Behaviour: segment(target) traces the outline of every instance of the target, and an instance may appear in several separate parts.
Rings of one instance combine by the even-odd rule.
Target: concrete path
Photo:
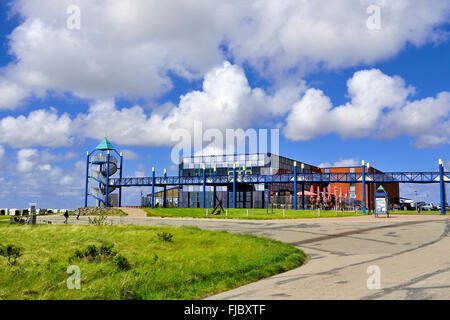
[[[308,262],[299,268],[226,292],[210,297],[210,299],[254,299],[258,300],[277,299],[450,299],[450,219],[445,216],[407,216],[397,215],[389,219],[368,217],[309,219],[282,221],[259,221],[237,220],[146,218],[113,217],[109,219],[115,223],[149,225],[197,226],[204,229],[215,230],[225,230],[236,233],[245,233],[268,237],[292,244],[304,250],[308,257]],[[367,287],[367,281],[370,276],[367,272],[369,265],[380,269],[381,288],[372,290]],[[69,219],[69,223],[80,223],[87,224],[87,218],[82,216],[78,222],[74,219]],[[53,223],[62,223],[64,217],[51,217]]]

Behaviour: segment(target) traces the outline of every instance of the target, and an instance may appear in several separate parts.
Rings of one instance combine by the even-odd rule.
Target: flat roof
[[[267,153],[258,153],[238,154],[239,153],[231,154],[220,154],[200,155],[195,155],[187,157],[181,157],[181,159],[206,158],[204,157],[216,157],[223,156],[221,157],[236,156],[242,156],[261,155],[266,155],[270,156],[274,155],[283,158],[296,162],[300,164],[304,164],[312,167],[319,168],[318,166],[314,165],[301,161],[286,157],[287,156],[281,156],[281,155],[269,152],[265,152]]]

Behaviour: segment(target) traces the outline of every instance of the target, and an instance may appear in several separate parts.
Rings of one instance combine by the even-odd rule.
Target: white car
[[[427,211],[436,210],[436,206],[435,206],[431,203],[427,203],[423,205],[419,208],[425,211]]]

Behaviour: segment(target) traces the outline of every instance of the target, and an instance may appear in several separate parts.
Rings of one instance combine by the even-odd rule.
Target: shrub
[[[8,264],[12,265],[17,263],[17,259],[21,256],[24,249],[24,248],[11,244],[10,244],[3,247],[0,247],[0,255],[5,257],[8,258]],[[11,259],[14,259],[12,263]]]
[[[85,255],[82,251],[77,249],[71,257],[69,257],[69,262],[72,262],[72,260],[77,259],[82,259]]]
[[[169,233],[164,232],[156,234],[158,235],[160,241],[167,242],[172,242],[173,235]]]
[[[94,245],[89,245],[86,249],[84,254],[86,257],[95,258],[99,255],[99,252],[96,246]]]
[[[97,217],[91,218],[89,216],[88,220],[90,225],[102,226],[103,225],[108,225],[107,221],[106,221],[108,217],[106,216],[101,216]],[[112,220],[110,224],[111,226],[112,224]]]
[[[100,255],[107,257],[113,257],[118,253],[113,250],[114,245],[112,244],[103,244],[100,248]]]
[[[97,259],[99,260],[106,259],[104,258],[109,259],[115,256],[116,256],[117,252],[113,250],[114,245],[112,244],[103,244],[99,248],[94,245],[90,245],[83,251],[77,249],[69,259],[69,262],[75,259],[80,259],[87,258],[91,260]]]
[[[113,262],[120,270],[129,270],[131,267],[127,259],[128,258],[126,258],[120,254],[119,254],[114,257]]]
[[[25,219],[21,217],[14,217],[12,218],[11,219],[10,224],[14,224],[25,225],[26,223],[26,219]]]
[[[125,288],[122,288],[120,292],[120,299],[123,300],[142,300],[141,296],[137,294],[133,291]]]

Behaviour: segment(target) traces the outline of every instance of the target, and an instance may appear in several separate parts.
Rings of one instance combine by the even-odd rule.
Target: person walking
[[[69,215],[68,211],[65,211],[64,215],[65,219],[64,224],[67,224],[68,222]]]

